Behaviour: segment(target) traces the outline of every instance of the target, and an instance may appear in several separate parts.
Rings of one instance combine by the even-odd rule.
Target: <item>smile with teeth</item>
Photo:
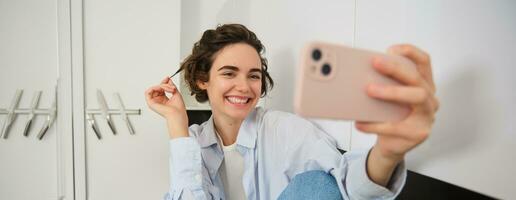
[[[244,97],[237,97],[233,96],[229,96],[225,98],[227,99],[226,100],[231,103],[234,104],[245,104],[249,102],[250,98]]]

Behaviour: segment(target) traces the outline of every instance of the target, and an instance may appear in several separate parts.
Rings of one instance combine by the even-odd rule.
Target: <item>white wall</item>
[[[415,171],[483,193],[499,198],[507,199],[516,196],[514,184],[516,177],[512,170],[516,169],[516,131],[514,123],[516,119],[516,77],[516,66],[512,60],[516,55],[516,3],[512,1],[409,1],[383,2],[362,1],[357,3],[357,35],[355,43],[359,47],[378,49],[386,49],[390,44],[407,42],[416,44],[431,54],[438,96],[442,104],[431,136],[428,141],[410,153],[407,160],[409,168]]]
[[[405,0],[389,1],[239,1],[228,0],[211,2],[194,1],[189,9],[197,10],[195,21],[189,21],[183,17],[182,26],[186,23],[201,24],[194,30],[200,32],[188,41],[182,41],[182,51],[191,50],[191,45],[204,29],[213,27],[215,18],[220,22],[242,22],[254,31],[266,46],[271,72],[276,84],[266,102],[266,107],[292,112],[292,100],[297,57],[302,43],[317,39],[381,51],[396,43],[413,43],[431,54],[438,96],[442,104],[431,136],[428,141],[409,154],[407,160],[409,169],[498,198],[508,198],[516,196],[514,184],[516,176],[511,170],[516,168],[515,153],[516,137],[515,126],[516,118],[515,67],[511,59],[516,57],[516,3],[512,1],[411,1]],[[347,148],[358,149],[371,147],[376,137],[362,134],[353,129],[352,136],[341,137]],[[352,127],[349,122],[328,122],[325,126],[337,125],[331,130],[338,135],[339,129],[344,129],[344,136]]]

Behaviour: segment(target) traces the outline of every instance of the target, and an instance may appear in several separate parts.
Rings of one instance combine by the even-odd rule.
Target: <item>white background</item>
[[[512,1],[424,1],[420,0],[376,1],[339,1],[335,0],[307,1],[194,0],[128,1],[65,0],[51,1],[0,1],[0,108],[7,109],[17,87],[26,89],[19,107],[28,107],[34,90],[44,90],[39,106],[45,108],[50,107],[52,91],[57,81],[60,102],[58,120],[43,141],[34,140],[35,131],[31,132],[31,139],[21,136],[26,116],[18,115],[7,140],[0,140],[0,199],[54,199],[62,195],[69,199],[82,199],[160,199],[168,188],[168,147],[166,129],[163,121],[146,107],[143,96],[144,90],[177,70],[180,60],[188,55],[194,42],[200,38],[202,31],[222,23],[243,23],[256,33],[265,45],[270,72],[275,82],[275,89],[260,104],[268,108],[291,112],[296,65],[301,46],[308,41],[321,40],[381,51],[396,43],[413,43],[431,54],[438,96],[442,103],[432,134],[428,140],[407,156],[407,164],[411,170],[497,198],[510,199],[516,196],[515,180],[516,112],[516,69],[513,60],[516,56],[516,3]],[[130,117],[137,134],[131,137],[120,116],[112,116],[119,134],[114,137],[103,118],[96,118],[105,139],[98,141],[84,119],[84,109],[97,108],[95,89],[103,90],[110,107],[118,108],[112,93],[119,92],[127,108],[142,108],[142,115]],[[318,120],[328,131],[337,138],[342,149],[351,150],[369,148],[374,142],[374,136],[365,135],[353,129],[352,122]],[[45,119],[39,116],[33,129],[38,129]],[[207,108],[198,105],[190,99],[188,106],[192,108]],[[0,115],[0,124],[4,123],[5,115]]]

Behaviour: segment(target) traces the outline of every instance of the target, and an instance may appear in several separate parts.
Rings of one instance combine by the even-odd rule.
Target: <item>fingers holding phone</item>
[[[428,138],[435,119],[435,112],[437,111],[439,104],[435,94],[435,85],[433,80],[430,62],[428,54],[411,45],[397,45],[390,48],[389,52],[396,55],[403,56],[416,65],[415,67],[409,67],[403,63],[396,63],[380,62],[373,58],[373,67],[380,73],[404,84],[392,86],[378,85],[371,85],[366,90],[368,95],[373,98],[409,105],[412,108],[410,114],[402,120],[397,122],[356,122],[356,128],[361,131],[367,133],[373,133],[379,135],[375,147],[386,154],[402,156],[416,146]]]
[[[415,86],[397,86],[377,84],[370,84],[367,88],[367,94],[371,97],[387,101],[390,101],[401,104],[414,105],[422,104],[426,102],[430,94],[427,90],[421,87]]]
[[[301,57],[296,86],[296,92],[294,102],[296,113],[308,117],[313,117],[356,120],[356,127],[363,132],[378,134],[376,150],[398,158],[427,138],[434,121],[434,115],[439,105],[438,101],[435,95],[435,86],[432,78],[431,63],[428,54],[411,45],[396,45],[390,48],[388,54],[353,48],[335,44],[320,42],[312,42],[305,46]]]
[[[402,44],[400,45],[393,45],[388,49],[388,53],[395,56],[400,56],[402,62],[391,61],[382,59],[377,57],[372,60],[372,65],[378,72],[390,77],[404,84],[399,88],[386,88],[392,92],[384,92],[386,93],[390,93],[391,99],[398,99],[391,96],[412,96],[412,98],[404,98],[408,101],[404,102],[413,105],[426,103],[425,101],[421,101],[422,99],[429,101],[429,105],[423,107],[436,112],[439,107],[439,101],[435,96],[436,88],[433,78],[430,58],[429,54],[414,46],[409,44]],[[408,91],[412,90],[411,95],[406,92],[397,92],[400,91]],[[371,95],[373,93],[368,90]],[[404,103],[399,101],[397,102]]]
[[[403,56],[409,59],[416,64],[417,69],[421,76],[424,78],[431,88],[433,93],[435,91],[435,87],[431,65],[431,59],[429,54],[415,46],[410,44],[400,44],[398,45],[393,45],[388,49],[388,53],[394,55],[398,55]]]

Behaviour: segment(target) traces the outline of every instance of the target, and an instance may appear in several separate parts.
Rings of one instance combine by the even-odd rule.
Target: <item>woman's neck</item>
[[[222,140],[222,142],[224,146],[228,146],[235,143],[238,135],[238,132],[243,121],[244,120],[233,119],[226,116],[220,115],[214,115],[213,117],[214,123],[214,127],[216,131],[219,135]]]

